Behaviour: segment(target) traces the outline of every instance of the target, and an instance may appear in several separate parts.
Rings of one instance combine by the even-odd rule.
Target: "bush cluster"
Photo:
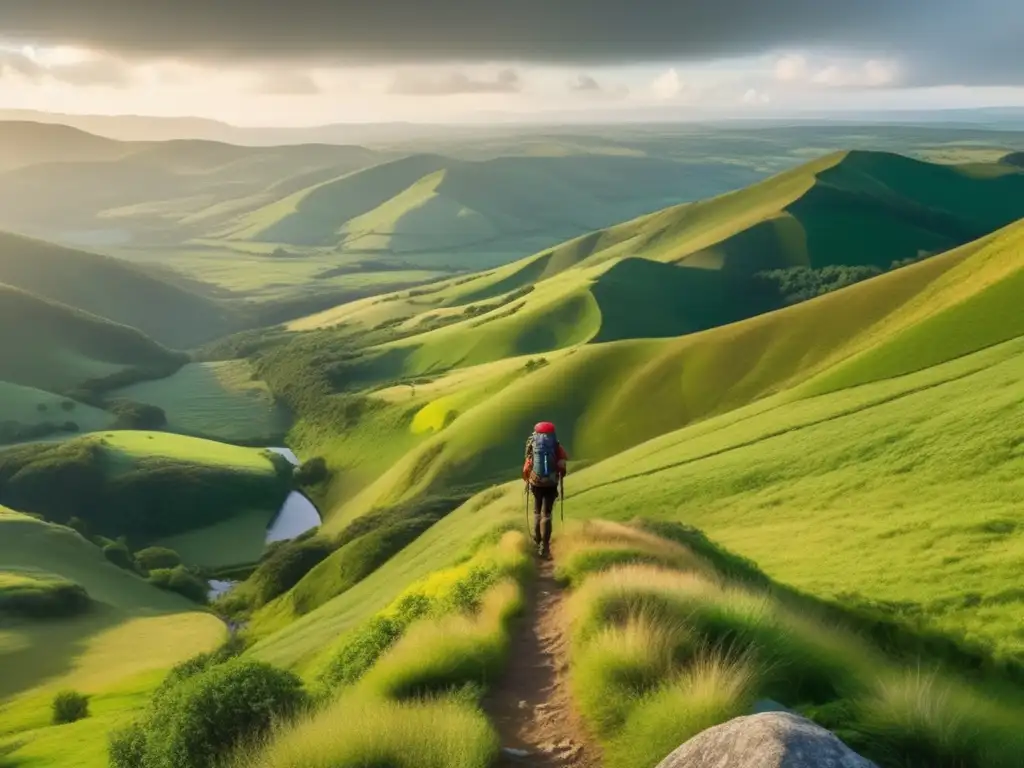
[[[108,748],[112,768],[215,768],[234,750],[261,737],[277,721],[295,716],[309,702],[298,676],[264,663],[233,659],[225,662],[200,665],[188,675],[179,673],[156,692],[143,716],[128,727],[112,735]]]

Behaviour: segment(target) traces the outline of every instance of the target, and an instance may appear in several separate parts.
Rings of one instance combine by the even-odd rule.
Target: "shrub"
[[[608,768],[634,768],[638,766],[655,766],[679,746],[702,731],[748,712],[753,701],[757,677],[752,667],[744,661],[729,661],[721,657],[706,657],[694,665],[678,679],[642,701],[630,714],[623,728],[609,743],[605,753],[605,763]]]
[[[73,723],[88,717],[88,707],[89,697],[75,691],[63,691],[56,694],[52,703],[52,721],[54,725],[59,725]]]
[[[66,412],[73,411],[76,407],[76,403],[71,400],[63,400],[60,407]]]
[[[200,578],[183,566],[179,566],[172,569],[156,569],[150,573],[148,581],[158,588],[177,593],[199,604],[206,604],[208,600],[209,585],[206,581]]]
[[[36,409],[39,412],[45,412],[48,410],[48,406],[44,403],[41,403],[37,404]]]
[[[31,618],[60,618],[78,615],[90,607],[90,599],[87,592],[81,585],[64,579],[52,580],[36,580],[32,579],[2,587],[0,587],[0,615],[6,614]]]
[[[109,757],[114,768],[215,768],[235,749],[266,734],[274,721],[293,717],[308,701],[299,679],[291,673],[260,662],[233,660],[189,677],[160,691],[152,700],[144,718],[118,733],[110,740]]]
[[[294,479],[296,483],[301,486],[307,486],[316,485],[328,479],[330,473],[327,466],[326,461],[323,457],[315,457],[306,461],[294,471]]]
[[[109,410],[117,417],[111,429],[140,430],[160,430],[168,424],[165,412],[159,407],[127,400],[120,400],[111,404]]]
[[[126,545],[121,542],[113,542],[103,546],[103,553],[107,560],[117,566],[126,570],[132,571],[136,571],[136,565],[134,560]]]
[[[148,571],[159,569],[169,569],[181,565],[181,559],[177,552],[168,548],[160,547],[149,547],[135,553],[135,559],[142,568]]]
[[[514,581],[505,581],[494,588],[485,596],[479,616],[471,618],[462,615],[448,616],[414,625],[373,667],[361,683],[369,689],[388,698],[400,699],[433,695],[469,686],[477,690],[486,689],[504,667],[508,652],[510,620],[522,610],[523,602],[521,590]]]

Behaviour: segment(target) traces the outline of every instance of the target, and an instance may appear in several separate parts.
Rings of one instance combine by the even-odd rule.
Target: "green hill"
[[[99,549],[72,530],[0,508],[0,591],[6,575],[45,581],[58,578],[79,585],[89,595],[90,607],[85,613],[71,617],[12,621],[4,617],[0,648],[0,754],[6,755],[11,745],[6,737],[14,733],[13,746],[29,761],[38,749],[46,756],[41,764],[71,764],[63,761],[94,761],[96,765],[105,764],[105,739],[101,736],[147,696],[169,667],[195,654],[215,647],[226,634],[220,621],[177,595],[158,589],[108,562]],[[92,717],[57,734],[44,729],[50,725],[50,702],[56,691],[71,688],[91,696]],[[88,739],[90,731],[100,738]]]
[[[1024,318],[1012,308],[1024,282],[1024,265],[1018,257],[1024,244],[1024,223],[1017,223],[980,241],[934,258],[785,309],[707,331],[670,339],[641,339],[581,346],[546,355],[544,364],[532,366],[526,356],[457,371],[410,390],[408,384],[370,392],[365,436],[357,429],[334,442],[349,490],[375,480],[360,497],[337,511],[339,522],[364,513],[369,507],[446,487],[498,480],[513,470],[509,457],[516,455],[521,438],[541,413],[557,422],[577,461],[593,462],[665,433],[781,391],[818,394],[911,373],[1024,334]],[[419,445],[401,460],[378,449],[381,464],[369,464],[363,443],[391,423],[408,451],[410,440]],[[405,359],[413,364],[427,348],[453,362],[464,352],[437,330],[437,347],[422,347]],[[481,340],[477,349],[490,352],[489,342]]]
[[[136,328],[164,344],[179,348],[189,348],[235,330],[239,321],[231,312],[207,299],[152,276],[129,262],[63,247],[6,233],[0,233],[0,282],[57,302]]]
[[[212,226],[259,207],[310,184],[371,165],[388,156],[360,147],[316,145],[273,147],[243,147],[212,141],[115,142],[105,141],[118,151],[111,154],[68,158],[57,151],[5,172],[0,167],[0,227],[49,240],[84,247],[125,246],[138,249],[158,245],[177,246]]]
[[[8,286],[0,284],[0,344],[4,350],[0,358],[0,380],[61,394],[93,381],[133,371],[160,371],[164,376],[186,361],[179,353],[172,352],[136,330]]]
[[[675,207],[578,238],[546,252],[472,278],[460,278],[379,299],[363,300],[289,324],[294,331],[339,326],[351,333],[387,327],[402,339],[380,345],[378,367],[368,376],[420,375],[515,355],[540,354],[581,342],[666,337],[702,331],[768,312],[962,245],[1024,216],[1024,174],[1004,165],[940,166],[884,153],[853,152],[831,155],[748,188],[702,202]]]
[[[265,450],[239,447],[202,439],[157,432],[117,431],[88,435],[60,443],[32,444],[0,451],[0,503],[12,508],[43,515],[46,519],[66,524],[74,516],[84,521],[91,531],[112,539],[124,535],[135,548],[146,547],[164,538],[237,520],[248,536],[252,515],[262,515],[264,530],[290,493],[292,468],[285,459]],[[242,535],[226,546],[247,553],[234,562],[247,562],[254,547],[252,539]],[[262,550],[265,530],[257,532],[256,553]]]
[[[657,158],[601,156],[535,157],[507,157],[481,161],[462,161],[435,155],[414,155],[316,185],[245,216],[216,236],[235,240],[338,248],[342,251],[447,258],[446,264],[456,263],[459,251],[469,251],[476,265],[506,261],[508,253],[522,253],[661,206],[749,181],[752,174],[719,172],[719,183],[709,185],[693,166]],[[505,253],[503,260],[484,255]]]

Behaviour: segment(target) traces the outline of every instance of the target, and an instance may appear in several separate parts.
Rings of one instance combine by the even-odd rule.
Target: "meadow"
[[[0,169],[0,202],[46,177],[57,191],[49,203],[25,196],[14,210],[29,233],[68,243],[118,229],[114,259],[14,236],[1,241],[0,334],[8,333],[0,369],[0,420],[12,445],[0,450],[0,505],[0,549],[0,765],[170,768],[422,765],[438,768],[495,765],[510,734],[494,703],[510,695],[510,655],[531,637],[559,670],[543,703],[579,720],[567,738],[609,768],[648,768],[701,729],[767,706],[793,709],[823,725],[883,768],[1014,767],[1021,745],[1013,724],[1024,714],[1024,639],[1020,636],[1024,435],[1019,417],[1024,380],[1023,173],[1007,154],[1016,135],[957,129],[804,127],[753,131],[676,128],[482,137],[459,146],[440,137],[406,147],[234,147],[201,142],[69,145],[67,161]],[[530,558],[520,471],[524,438],[539,418],[554,420],[572,461],[551,564]],[[322,527],[265,548],[266,524],[296,487],[318,504]],[[213,603],[169,591],[172,578],[201,593],[211,573],[243,582]],[[99,168],[115,182],[93,201],[75,195]],[[83,695],[83,719],[56,725],[53,707]],[[298,471],[267,447],[287,445],[306,461]],[[230,641],[223,620],[245,622]],[[568,612],[546,615],[549,597]]]

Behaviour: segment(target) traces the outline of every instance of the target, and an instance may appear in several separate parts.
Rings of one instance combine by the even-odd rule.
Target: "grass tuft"
[[[609,741],[605,753],[606,768],[648,768],[656,765],[679,746],[706,729],[748,712],[753,701],[758,682],[757,668],[748,660],[714,654],[700,657],[678,678],[648,697],[632,711],[620,732]]]
[[[477,709],[458,702],[442,700],[419,703],[398,702],[349,694],[340,698],[328,707],[291,728],[281,729],[262,749],[241,755],[234,768],[390,768],[486,768],[492,764],[498,753],[498,740],[486,718]]]

